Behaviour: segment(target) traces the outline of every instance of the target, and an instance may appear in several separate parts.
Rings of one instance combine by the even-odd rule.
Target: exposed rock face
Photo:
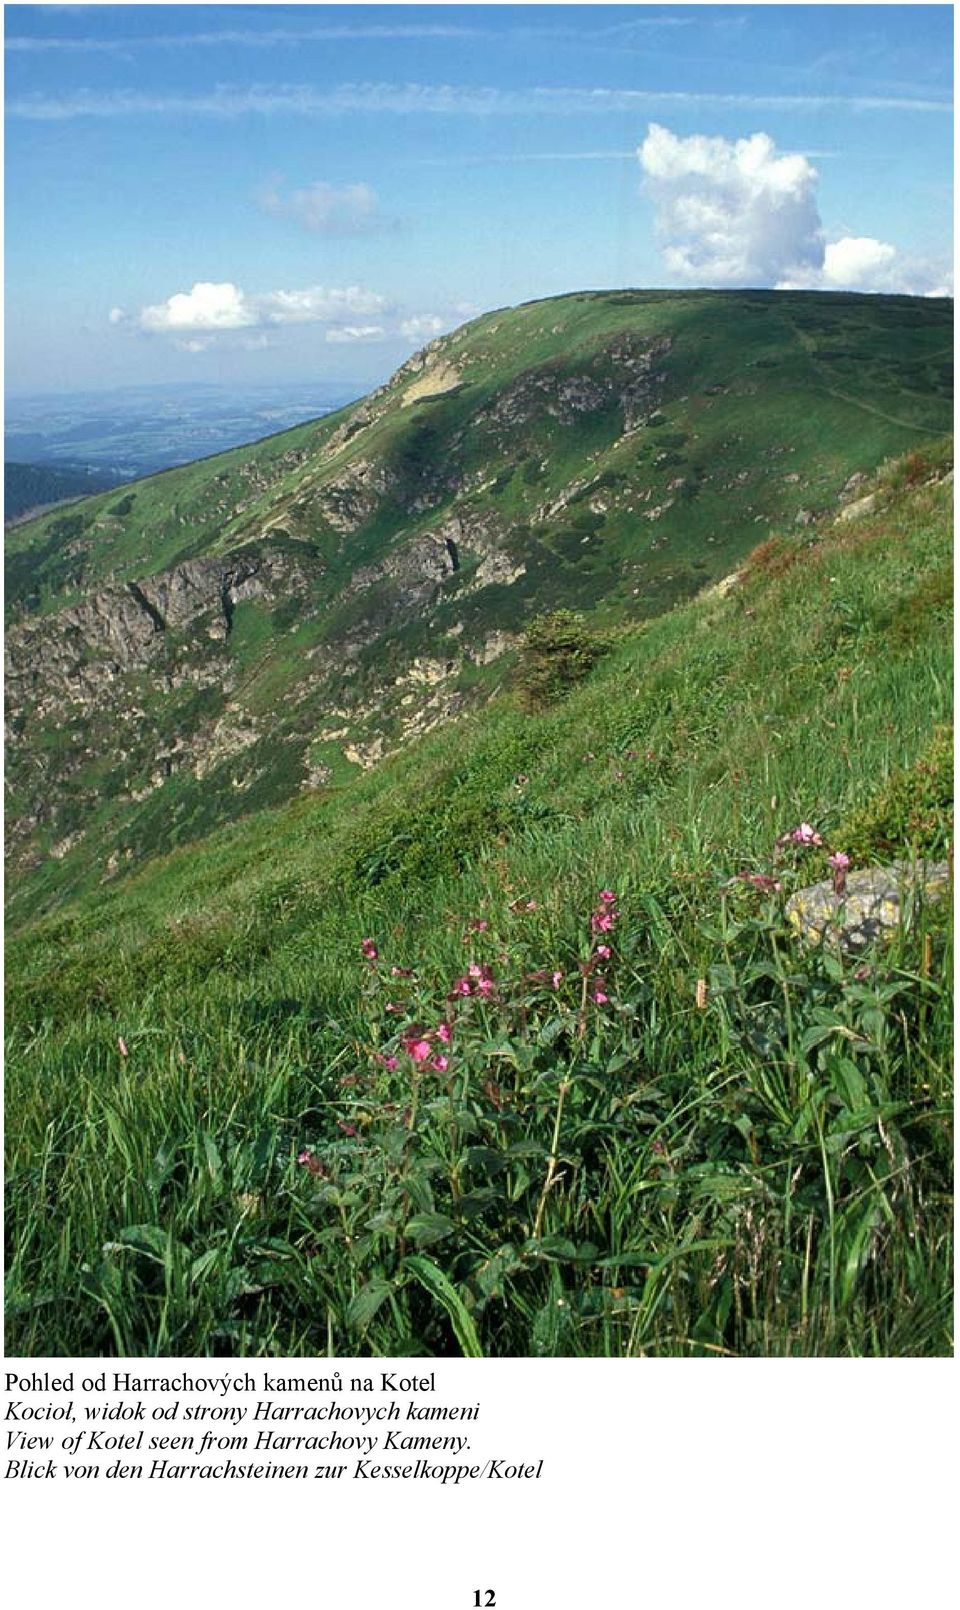
[[[900,861],[885,867],[872,867],[848,874],[843,896],[835,894],[832,881],[825,881],[796,892],[787,902],[786,911],[791,924],[809,941],[832,940],[848,951],[862,949],[876,939],[889,935],[922,900],[932,901],[947,897],[950,887],[950,871],[948,862],[912,864]]]
[[[339,532],[352,533],[365,523],[374,513],[380,503],[393,489],[395,479],[382,463],[360,460],[354,462],[337,477],[329,481],[313,495],[309,505],[314,513]]]
[[[657,365],[671,350],[673,343],[672,337],[666,334],[647,342],[628,334],[619,339],[610,349],[610,355],[627,373],[629,380],[620,397],[624,418],[624,433],[629,434],[649,421],[666,379],[665,373],[657,370]]]
[[[443,580],[452,575],[457,567],[442,535],[418,535],[404,542],[380,564],[362,568],[356,571],[343,596],[351,597],[387,580],[398,588],[400,604],[410,608],[432,597]]]
[[[848,503],[843,507],[838,515],[835,524],[846,523],[865,516],[875,509],[877,502],[877,497],[876,493],[869,493]]]
[[[165,650],[168,633],[180,631],[206,617],[210,637],[225,639],[229,633],[234,608],[241,599],[272,596],[278,583],[289,583],[291,567],[280,559],[237,556],[228,561],[209,559],[188,561],[167,572],[133,583],[107,588],[57,613],[11,628],[6,637],[6,688],[8,707],[15,712],[33,704],[40,715],[67,704],[86,705],[97,702],[113,682],[124,673],[153,665]]]
[[[454,365],[443,361],[434,361],[420,377],[407,387],[401,400],[401,407],[406,408],[418,401],[454,390],[461,384],[461,375]]]

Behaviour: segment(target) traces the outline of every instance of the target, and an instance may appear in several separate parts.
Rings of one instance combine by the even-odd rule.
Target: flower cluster
[[[603,933],[612,933],[619,916],[616,906],[617,895],[609,889],[600,891],[598,908],[594,911],[590,919],[591,931],[596,934]]]
[[[450,1045],[452,1038],[452,1029],[448,1023],[443,1022],[434,1030],[424,1030],[417,1027],[410,1028],[401,1038],[401,1046],[417,1068],[425,1066],[433,1071],[443,1073],[449,1070],[449,1058],[442,1052],[434,1052],[433,1041],[438,1040],[441,1044]],[[399,1061],[394,1057],[385,1059],[385,1064],[389,1069],[392,1062],[394,1071]]]
[[[790,846],[802,848],[829,849],[821,833],[808,822],[802,821],[798,826],[783,833],[776,840],[776,852]],[[846,885],[846,877],[850,864],[850,857],[846,852],[838,850],[828,855],[828,864],[832,870],[834,892],[838,897],[843,895]],[[780,881],[774,877],[742,870],[733,881],[745,883],[763,892],[779,892],[781,888]]]
[[[475,997],[489,998],[495,994],[495,979],[490,965],[473,962],[468,968],[466,973],[455,981],[447,998],[452,1001],[461,998]]]

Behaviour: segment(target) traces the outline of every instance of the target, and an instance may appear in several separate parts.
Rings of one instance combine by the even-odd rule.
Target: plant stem
[[[551,1147],[546,1177],[539,1201],[532,1234],[532,1239],[539,1239],[548,1195],[553,1184],[559,1159],[557,1153],[564,1100],[570,1085],[569,1081],[565,1080],[560,1083]]]

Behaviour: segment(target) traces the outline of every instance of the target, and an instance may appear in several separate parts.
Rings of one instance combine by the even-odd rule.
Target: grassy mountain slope
[[[882,473],[873,510],[837,525],[835,514],[756,547],[733,591],[711,591],[643,623],[622,619],[611,649],[584,684],[553,710],[529,716],[506,697],[390,758],[355,782],[250,816],[20,929],[10,946],[8,1347],[25,1354],[220,1353],[916,1354],[948,1351],[951,1306],[949,913],[926,906],[890,946],[855,958],[806,947],[785,923],[781,901],[795,885],[827,874],[823,850],[775,850],[783,832],[806,820],[854,863],[943,854],[950,832],[951,489],[944,452],[936,446]],[[777,892],[737,879],[741,871],[776,878]],[[831,460],[823,501],[848,466]]]
[[[8,533],[9,685],[15,738],[9,772],[14,916],[124,874],[146,858],[309,788],[337,786],[399,745],[484,702],[501,683],[519,633],[538,610],[573,603],[609,625],[656,616],[726,573],[764,535],[831,510],[849,477],[950,427],[951,303],[902,298],[773,293],[619,292],[575,295],[488,315],[427,347],[376,394],[324,420],[132,485]]]

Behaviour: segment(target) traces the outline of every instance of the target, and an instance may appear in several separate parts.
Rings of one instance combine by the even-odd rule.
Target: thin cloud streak
[[[138,49],[236,46],[260,48],[276,45],[333,42],[342,40],[449,39],[529,40],[533,38],[566,39],[587,44],[596,39],[615,38],[641,29],[646,31],[690,26],[696,18],[675,15],[642,19],[603,28],[581,30],[568,27],[520,27],[500,29],[458,25],[418,24],[347,24],[299,28],[235,29],[109,39],[15,35],[5,38],[6,51],[28,53],[64,52],[123,53]]]
[[[362,83],[341,85],[325,92],[310,85],[256,85],[240,88],[220,86],[205,94],[148,94],[130,89],[106,93],[83,91],[57,97],[34,95],[7,102],[8,117],[33,121],[62,121],[80,117],[186,116],[232,118],[254,113],[315,117],[362,111],[375,114],[465,116],[580,115],[640,111],[652,105],[727,106],[816,113],[837,106],[853,112],[900,111],[941,114],[953,111],[949,101],[922,98],[857,95],[773,95],[648,89],[578,88],[532,88],[525,90],[474,89],[450,85]]]

